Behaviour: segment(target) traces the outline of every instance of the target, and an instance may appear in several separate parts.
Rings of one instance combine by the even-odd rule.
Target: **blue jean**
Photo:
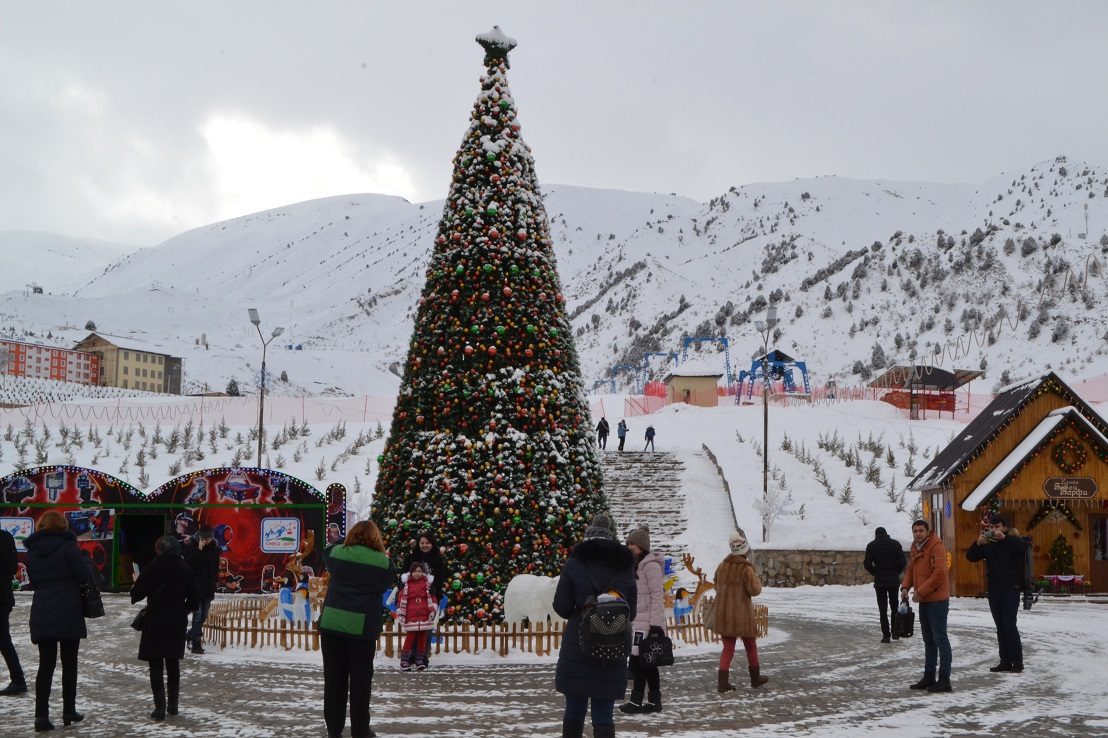
[[[1000,663],[1007,665],[1023,664],[1023,656],[1021,639],[1017,626],[1017,617],[1021,601],[1021,595],[1019,590],[1010,590],[1001,592],[988,592],[988,599],[992,616],[996,627],[999,647]]]
[[[202,627],[205,622],[211,606],[212,601],[202,599],[198,609],[192,613],[192,625],[187,634],[188,640],[192,642],[200,641],[202,638]]]
[[[952,653],[948,635],[947,623],[949,608],[949,599],[933,602],[919,602],[919,621],[925,648],[925,672],[932,673],[936,671],[936,662],[938,662],[938,673],[940,677],[949,677],[951,671]]]
[[[592,725],[614,725],[614,706],[615,700],[597,698],[593,697],[592,702]],[[566,706],[563,719],[584,722],[588,711],[590,697],[585,696],[573,695],[566,695]]]

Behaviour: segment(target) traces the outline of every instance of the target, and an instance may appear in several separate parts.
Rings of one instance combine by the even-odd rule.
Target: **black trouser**
[[[895,585],[888,587],[874,585],[881,619],[881,629],[884,638],[896,633],[896,619],[898,612],[898,598],[899,587]],[[889,609],[891,609],[891,631],[890,626]]]
[[[36,717],[49,718],[49,698],[60,645],[62,672],[63,713],[72,713],[76,711],[75,706],[78,671],[78,656],[80,639],[44,641],[38,643],[40,662],[35,684],[36,688],[35,702],[36,706]]]
[[[988,592],[988,598],[990,609],[997,631],[1000,661],[1006,665],[1023,665],[1023,655],[1021,638],[1017,626],[1017,615],[1019,611],[1021,598],[1019,590],[1012,590],[998,592]]]
[[[17,652],[12,641],[10,633],[10,607],[0,608],[0,653],[3,657],[7,667],[10,681],[14,683],[25,683],[25,676],[20,663]]]
[[[619,440],[618,451],[623,451],[626,439],[626,436],[619,436]]]
[[[606,442],[608,434],[602,433],[598,435],[598,446],[602,449],[606,449]]]
[[[644,685],[648,688],[650,694],[656,694],[660,693],[660,678],[658,666],[647,666],[642,663],[638,655],[632,655],[630,658],[630,669],[632,680],[632,694],[642,694]]]
[[[179,659],[173,658],[158,658],[149,660],[149,676],[151,688],[154,695],[164,694],[168,688],[169,695],[174,696],[179,695],[180,677],[180,666]],[[163,663],[165,674],[165,681],[163,684]]]
[[[320,639],[324,673],[324,715],[328,733],[334,735],[341,734],[345,724],[347,700],[349,696],[351,733],[352,738],[365,738],[369,735],[370,723],[370,701],[376,640],[348,638],[321,632]]]

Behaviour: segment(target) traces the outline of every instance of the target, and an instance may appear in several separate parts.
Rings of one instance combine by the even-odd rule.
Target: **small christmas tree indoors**
[[[1075,561],[1073,548],[1061,532],[1053,542],[1049,554],[1050,562],[1048,574],[1063,575],[1070,575],[1074,574],[1074,567]]]
[[[520,137],[515,104],[507,83],[508,53],[517,43],[496,29],[476,38],[485,50],[486,69],[467,133],[454,160],[453,179],[438,229],[386,447],[381,457],[373,511],[395,556],[400,556],[420,529],[429,528],[437,537],[447,562],[447,622],[501,620],[503,589],[518,572],[557,576],[568,551],[580,539],[591,515],[607,508],[579,367],[556,267],[549,228],[529,148]]]

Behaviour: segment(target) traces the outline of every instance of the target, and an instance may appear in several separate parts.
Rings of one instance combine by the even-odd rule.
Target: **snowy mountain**
[[[973,185],[886,182],[830,177],[736,187],[704,204],[672,195],[551,186],[544,189],[564,289],[588,388],[616,365],[641,365],[644,351],[683,351],[685,337],[728,337],[736,374],[762,344],[752,324],[769,302],[778,304],[782,320],[772,345],[808,363],[815,384],[860,382],[886,364],[927,359],[943,366],[987,370],[984,389],[1054,366],[1078,379],[1108,373],[1103,315],[1108,283],[1100,266],[1108,251],[1108,169],[1059,157]],[[52,237],[49,248],[30,245],[43,258],[31,259],[13,232],[0,233],[0,250],[24,260],[0,276],[0,330],[68,346],[83,337],[87,320],[106,333],[140,338],[185,359],[186,386],[222,389],[231,377],[248,387],[260,361],[259,340],[245,308],[260,309],[265,336],[278,324],[287,331],[268,351],[269,370],[291,379],[275,393],[392,394],[397,386],[396,367],[404,358],[443,202],[416,204],[383,195],[347,195],[300,203],[202,227],[126,255]],[[704,343],[701,356],[723,368],[722,343]],[[30,281],[44,283],[47,295],[24,294]],[[624,389],[633,385],[629,372],[617,378]]]

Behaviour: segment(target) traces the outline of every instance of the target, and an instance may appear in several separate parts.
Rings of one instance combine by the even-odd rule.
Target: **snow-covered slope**
[[[770,300],[779,304],[782,320],[772,344],[807,362],[815,384],[861,382],[884,364],[933,358],[947,367],[986,369],[988,386],[1053,366],[1080,378],[1108,373],[1103,313],[1108,295],[1108,280],[1098,266],[1108,250],[1108,169],[1059,158],[998,176],[982,185],[901,183],[828,177],[734,188],[705,204],[677,196],[556,186],[546,187],[545,202],[587,385],[609,376],[612,365],[640,365],[645,351],[683,351],[685,337],[727,337],[736,372],[762,344],[752,324]],[[268,353],[270,371],[287,371],[291,383],[274,391],[389,394],[397,387],[396,365],[404,359],[442,202],[415,204],[383,195],[346,195],[301,203],[199,228],[117,260],[73,270],[86,278],[65,294],[24,295],[25,277],[6,274],[0,288],[0,329],[61,345],[81,339],[88,319],[110,334],[140,337],[184,358],[187,386],[222,389],[231,377],[247,388],[260,360],[260,341],[246,318],[247,306],[260,309],[265,333],[279,324],[287,331]],[[705,358],[723,365],[719,341],[702,347]],[[1021,321],[1012,328],[1020,301],[1024,307]],[[11,234],[0,234],[0,244],[13,243]],[[1003,307],[1010,320],[995,319]]]

